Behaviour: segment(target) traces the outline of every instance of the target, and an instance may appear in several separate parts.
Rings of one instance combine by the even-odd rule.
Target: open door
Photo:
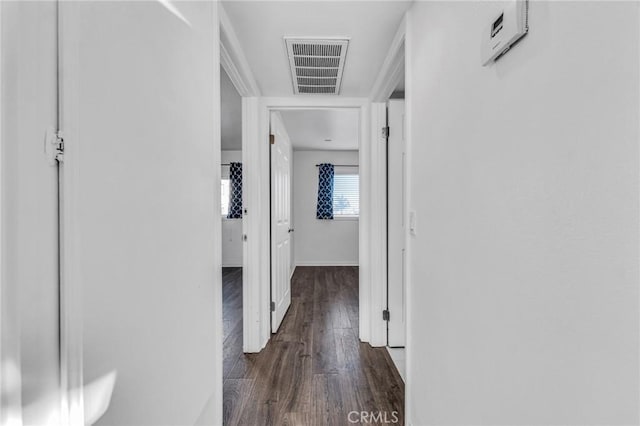
[[[84,419],[64,424],[93,424],[105,409],[101,424],[195,424],[220,424],[222,417],[215,402],[222,400],[222,319],[220,258],[220,186],[219,71],[217,3],[210,2],[176,2],[60,1],[62,129],[64,133],[65,252],[64,270],[79,270],[63,281],[67,289],[80,295],[71,316],[82,328],[81,373],[86,384],[116,376],[115,388],[92,395],[87,385],[84,391]]]
[[[388,330],[388,347],[405,347],[406,292],[405,273],[405,200],[406,188],[405,175],[406,153],[404,131],[404,122],[405,100],[388,100],[388,124],[389,128],[388,145],[388,309],[389,313]]]
[[[2,92],[2,208],[3,234],[1,332],[0,351],[0,391],[2,402],[0,424],[40,425],[61,423],[59,397],[60,379],[59,312],[58,165],[52,149],[57,127],[57,81],[56,28],[57,10],[55,2],[1,2],[0,7],[2,18],[1,56]]]
[[[291,262],[291,222],[291,159],[292,147],[281,119],[278,113],[272,113],[271,118],[271,265],[271,328],[273,334],[277,331],[291,303],[291,284],[290,280]]]

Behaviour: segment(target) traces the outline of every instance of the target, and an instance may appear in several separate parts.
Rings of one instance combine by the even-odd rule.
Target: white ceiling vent
[[[295,94],[339,94],[347,49],[349,40],[343,38],[323,39],[290,38],[285,36],[285,41],[288,55]]]

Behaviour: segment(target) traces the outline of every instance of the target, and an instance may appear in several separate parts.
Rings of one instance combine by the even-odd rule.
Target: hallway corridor
[[[385,348],[374,348],[358,341],[358,267],[298,267],[292,279],[292,303],[279,331],[259,354],[242,354],[242,301],[241,268],[225,268],[223,275],[224,326],[224,425],[349,425],[348,416],[352,412],[350,420],[359,419],[360,412],[379,414],[391,422],[394,411],[398,419],[397,424],[404,424],[404,384]]]

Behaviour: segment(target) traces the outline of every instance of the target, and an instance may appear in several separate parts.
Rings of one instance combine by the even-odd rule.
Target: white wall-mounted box
[[[503,55],[518,41],[528,32],[528,0],[512,0],[505,3],[505,7],[499,12],[486,28],[482,36],[482,65],[486,66]]]

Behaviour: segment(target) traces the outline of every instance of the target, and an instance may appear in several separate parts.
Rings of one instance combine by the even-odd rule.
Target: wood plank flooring
[[[353,414],[348,418],[350,411],[365,412],[387,417],[377,417],[371,422],[371,414],[363,424],[374,425],[389,424],[394,418],[391,412],[397,412],[398,424],[404,424],[404,384],[385,348],[374,348],[358,340],[358,267],[297,267],[292,280],[292,303],[278,332],[260,354],[242,354],[242,272],[240,268],[223,268],[224,333],[224,425],[348,425],[350,420],[358,419],[361,415]]]

